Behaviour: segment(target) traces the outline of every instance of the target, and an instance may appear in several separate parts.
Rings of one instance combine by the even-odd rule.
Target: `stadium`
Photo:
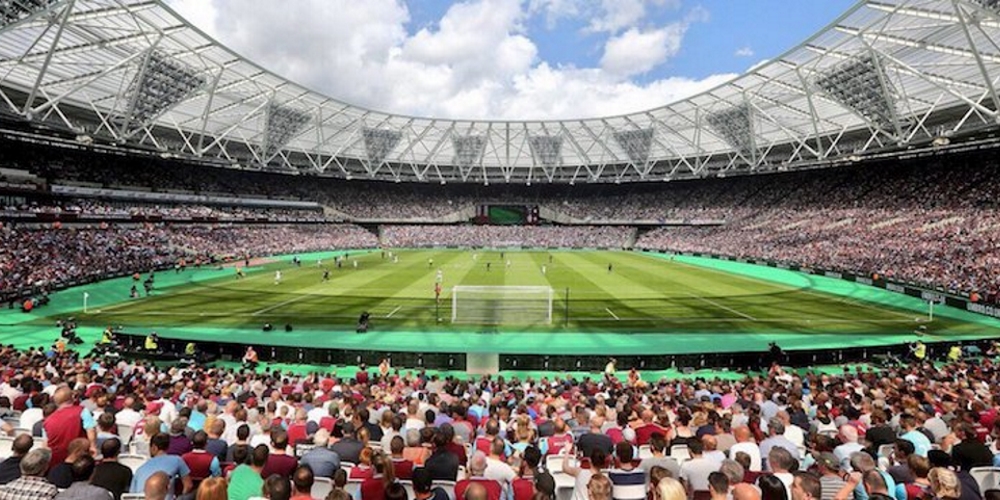
[[[176,493],[207,495],[217,476],[246,475],[258,454],[294,452],[291,468],[266,468],[301,495],[342,499],[423,498],[422,479],[385,471],[395,434],[451,498],[527,499],[646,498],[651,465],[646,465],[638,498],[626,475],[640,459],[657,459],[687,490],[687,498],[759,498],[767,475],[780,476],[787,490],[772,499],[802,500],[822,474],[875,495],[905,497],[921,466],[963,484],[961,496],[935,490],[932,497],[974,500],[998,493],[995,359],[1000,335],[1000,161],[1000,6],[989,0],[860,0],[801,43],[708,90],[626,114],[543,119],[457,118],[399,114],[325,95],[252,61],[212,37],[161,0],[0,0],[0,411],[5,417],[0,456],[17,458],[23,480],[36,449],[51,450],[44,460],[92,471],[72,460],[112,453],[97,444],[115,437],[140,485],[109,491],[114,498],[156,498],[145,478],[166,438],[193,446],[226,441],[210,473],[176,474]],[[703,449],[736,464],[735,441],[756,453],[749,497],[733,482],[721,493],[701,465]],[[328,443],[349,475],[346,486],[303,457]],[[576,441],[579,469],[553,444],[570,429]],[[462,472],[440,474],[430,463],[448,452],[460,459]],[[481,477],[486,462],[515,465],[510,478]],[[600,497],[593,485],[608,457],[611,491]],[[346,447],[356,430],[366,431],[362,447]],[[89,438],[91,455],[69,443],[75,438]],[[671,496],[663,479],[650,498]],[[551,491],[534,481],[541,474],[554,478]],[[258,441],[236,435],[244,425]]]

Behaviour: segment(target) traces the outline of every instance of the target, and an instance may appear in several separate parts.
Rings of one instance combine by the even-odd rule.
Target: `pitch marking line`
[[[310,293],[308,294],[300,295],[273,305],[264,308],[251,313],[252,316],[258,316],[271,311],[279,308],[283,306],[297,302],[314,296],[314,294]]]
[[[610,310],[610,308],[605,308],[606,311],[616,320],[620,321],[620,317]]]
[[[774,288],[800,292],[822,298],[828,300],[832,300],[867,308],[872,310],[890,314],[909,319],[913,319],[912,314],[896,311],[894,306],[883,307],[858,299],[853,299],[849,297],[840,296],[832,293],[821,293],[811,290],[811,287],[798,287],[741,274],[729,272],[679,261],[669,261],[673,264],[676,264],[690,268],[730,276],[735,276],[748,281],[752,281],[764,284]],[[906,308],[899,308],[906,310]]]
[[[688,292],[685,294],[694,298],[714,306],[732,313],[749,320],[753,321],[757,321],[757,318],[734,309],[725,305],[698,295]]]
[[[390,312],[384,317],[386,318],[390,318],[397,312],[402,309],[402,306],[398,306]]]

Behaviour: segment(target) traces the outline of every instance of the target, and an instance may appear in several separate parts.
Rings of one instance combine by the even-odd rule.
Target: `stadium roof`
[[[82,140],[153,148],[172,156],[209,158],[227,166],[382,180],[438,182],[630,182],[774,171],[829,164],[879,151],[901,150],[997,127],[1000,104],[996,83],[1000,73],[1000,0],[862,0],[811,38],[778,57],[714,89],[671,104],[652,103],[647,111],[617,116],[544,121],[488,121],[406,116],[363,108],[318,93],[257,66],[206,35],[159,0],[0,0],[0,114],[80,135]]]

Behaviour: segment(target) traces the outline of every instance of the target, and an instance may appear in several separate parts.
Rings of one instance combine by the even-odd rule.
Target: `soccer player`
[[[238,280],[244,278],[245,276],[244,272],[242,267],[238,266],[236,268],[236,276]]]
[[[541,271],[543,275],[545,275],[547,270],[546,264],[541,266]]]
[[[280,270],[276,270],[274,279],[275,281],[275,285],[276,285],[280,284],[282,276]]]
[[[436,279],[436,283],[442,283],[443,281],[443,272],[440,268],[437,270]]]
[[[324,282],[328,282],[329,280],[330,273],[328,269],[324,269],[322,281]]]
[[[441,282],[437,282],[439,283],[436,283],[434,288],[435,298],[437,302],[440,302],[440,298],[442,290]]]
[[[394,255],[393,258],[393,262],[394,264],[398,263],[398,255]]]
[[[508,268],[508,270],[511,266],[511,262],[508,258],[506,261],[506,268]]]
[[[486,265],[486,270],[489,271],[490,271],[491,266],[491,262],[487,262]]]
[[[352,263],[353,268],[356,269],[358,268],[358,262],[357,260],[353,260]]]
[[[433,267],[433,260],[434,259],[430,258],[428,260],[428,267],[431,268]]]
[[[611,273],[613,270],[613,264],[609,262],[608,267],[608,273]]]

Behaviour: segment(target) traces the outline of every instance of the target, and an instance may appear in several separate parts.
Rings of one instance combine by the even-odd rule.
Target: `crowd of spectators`
[[[984,300],[994,301],[1000,289],[1000,282],[996,270],[1000,262],[1000,214],[969,209],[907,210],[865,209],[790,209],[774,208],[726,225],[713,227],[679,227],[663,228],[644,234],[637,243],[638,247],[755,258],[856,273],[865,276],[878,276],[931,288],[942,288],[952,293],[976,294]]]
[[[127,202],[109,203],[93,200],[78,199],[65,202],[48,204],[28,203],[15,206],[0,206],[0,212],[6,212],[12,215],[29,214],[74,215],[92,218],[108,218],[115,219],[137,217],[170,220],[210,219],[224,221],[229,220],[260,219],[277,222],[325,222],[325,217],[320,209],[260,208],[243,206],[233,207],[184,204],[170,205],[147,205]]]
[[[0,254],[0,291],[8,292],[43,287],[51,290],[69,282],[98,279],[172,266],[179,261],[212,263],[226,257],[250,257],[345,248],[371,248],[377,246],[377,238],[369,231],[354,225],[181,226],[159,225],[105,225],[99,227],[33,228],[18,226],[0,226],[0,239],[3,243],[3,250]]]
[[[381,241],[384,246],[397,248],[443,246],[484,247],[554,247],[577,248],[625,248],[636,231],[632,228],[621,226],[501,226],[478,225],[426,226],[386,225],[381,227]]]
[[[555,500],[558,490],[576,500],[706,499],[765,500],[974,500],[997,498],[989,479],[972,475],[976,468],[1000,463],[997,393],[1000,369],[991,358],[933,364],[917,362],[881,371],[846,369],[838,374],[786,372],[776,364],[763,374],[738,379],[647,380],[635,369],[616,375],[612,364],[601,377],[579,379],[568,375],[522,379],[485,376],[467,380],[394,369],[384,360],[375,370],[361,365],[353,378],[318,372],[301,375],[271,371],[254,372],[198,366],[164,367],[121,360],[81,359],[71,351],[18,350],[0,347],[0,406],[6,434],[18,434],[0,465],[0,498],[100,498],[96,496],[57,497],[57,487],[81,496],[99,487],[117,498],[127,491],[161,499],[167,490],[193,498],[314,498],[317,485],[328,490],[320,498],[369,500],[447,498],[434,486],[448,488],[465,500]]]
[[[343,213],[365,219],[435,219],[490,203],[537,205],[560,216],[583,221],[722,221],[722,226],[706,228],[664,228],[641,236],[639,246],[760,258],[879,276],[981,297],[997,297],[1000,287],[995,270],[1000,260],[1000,165],[988,154],[959,154],[927,159],[879,161],[841,168],[664,183],[549,185],[530,186],[384,183],[283,175],[204,167],[157,159],[120,159],[114,163],[96,154],[56,152],[27,146],[0,152],[0,163],[30,171],[49,182],[73,181],[242,196],[287,197],[317,201]],[[519,229],[429,228],[421,234],[415,228],[388,229],[389,245],[476,245],[504,241],[540,244],[557,239],[569,246],[592,237],[536,232],[537,236],[476,233],[498,231],[532,232]],[[619,241],[587,245],[620,246]],[[193,208],[164,208],[165,213]]]

